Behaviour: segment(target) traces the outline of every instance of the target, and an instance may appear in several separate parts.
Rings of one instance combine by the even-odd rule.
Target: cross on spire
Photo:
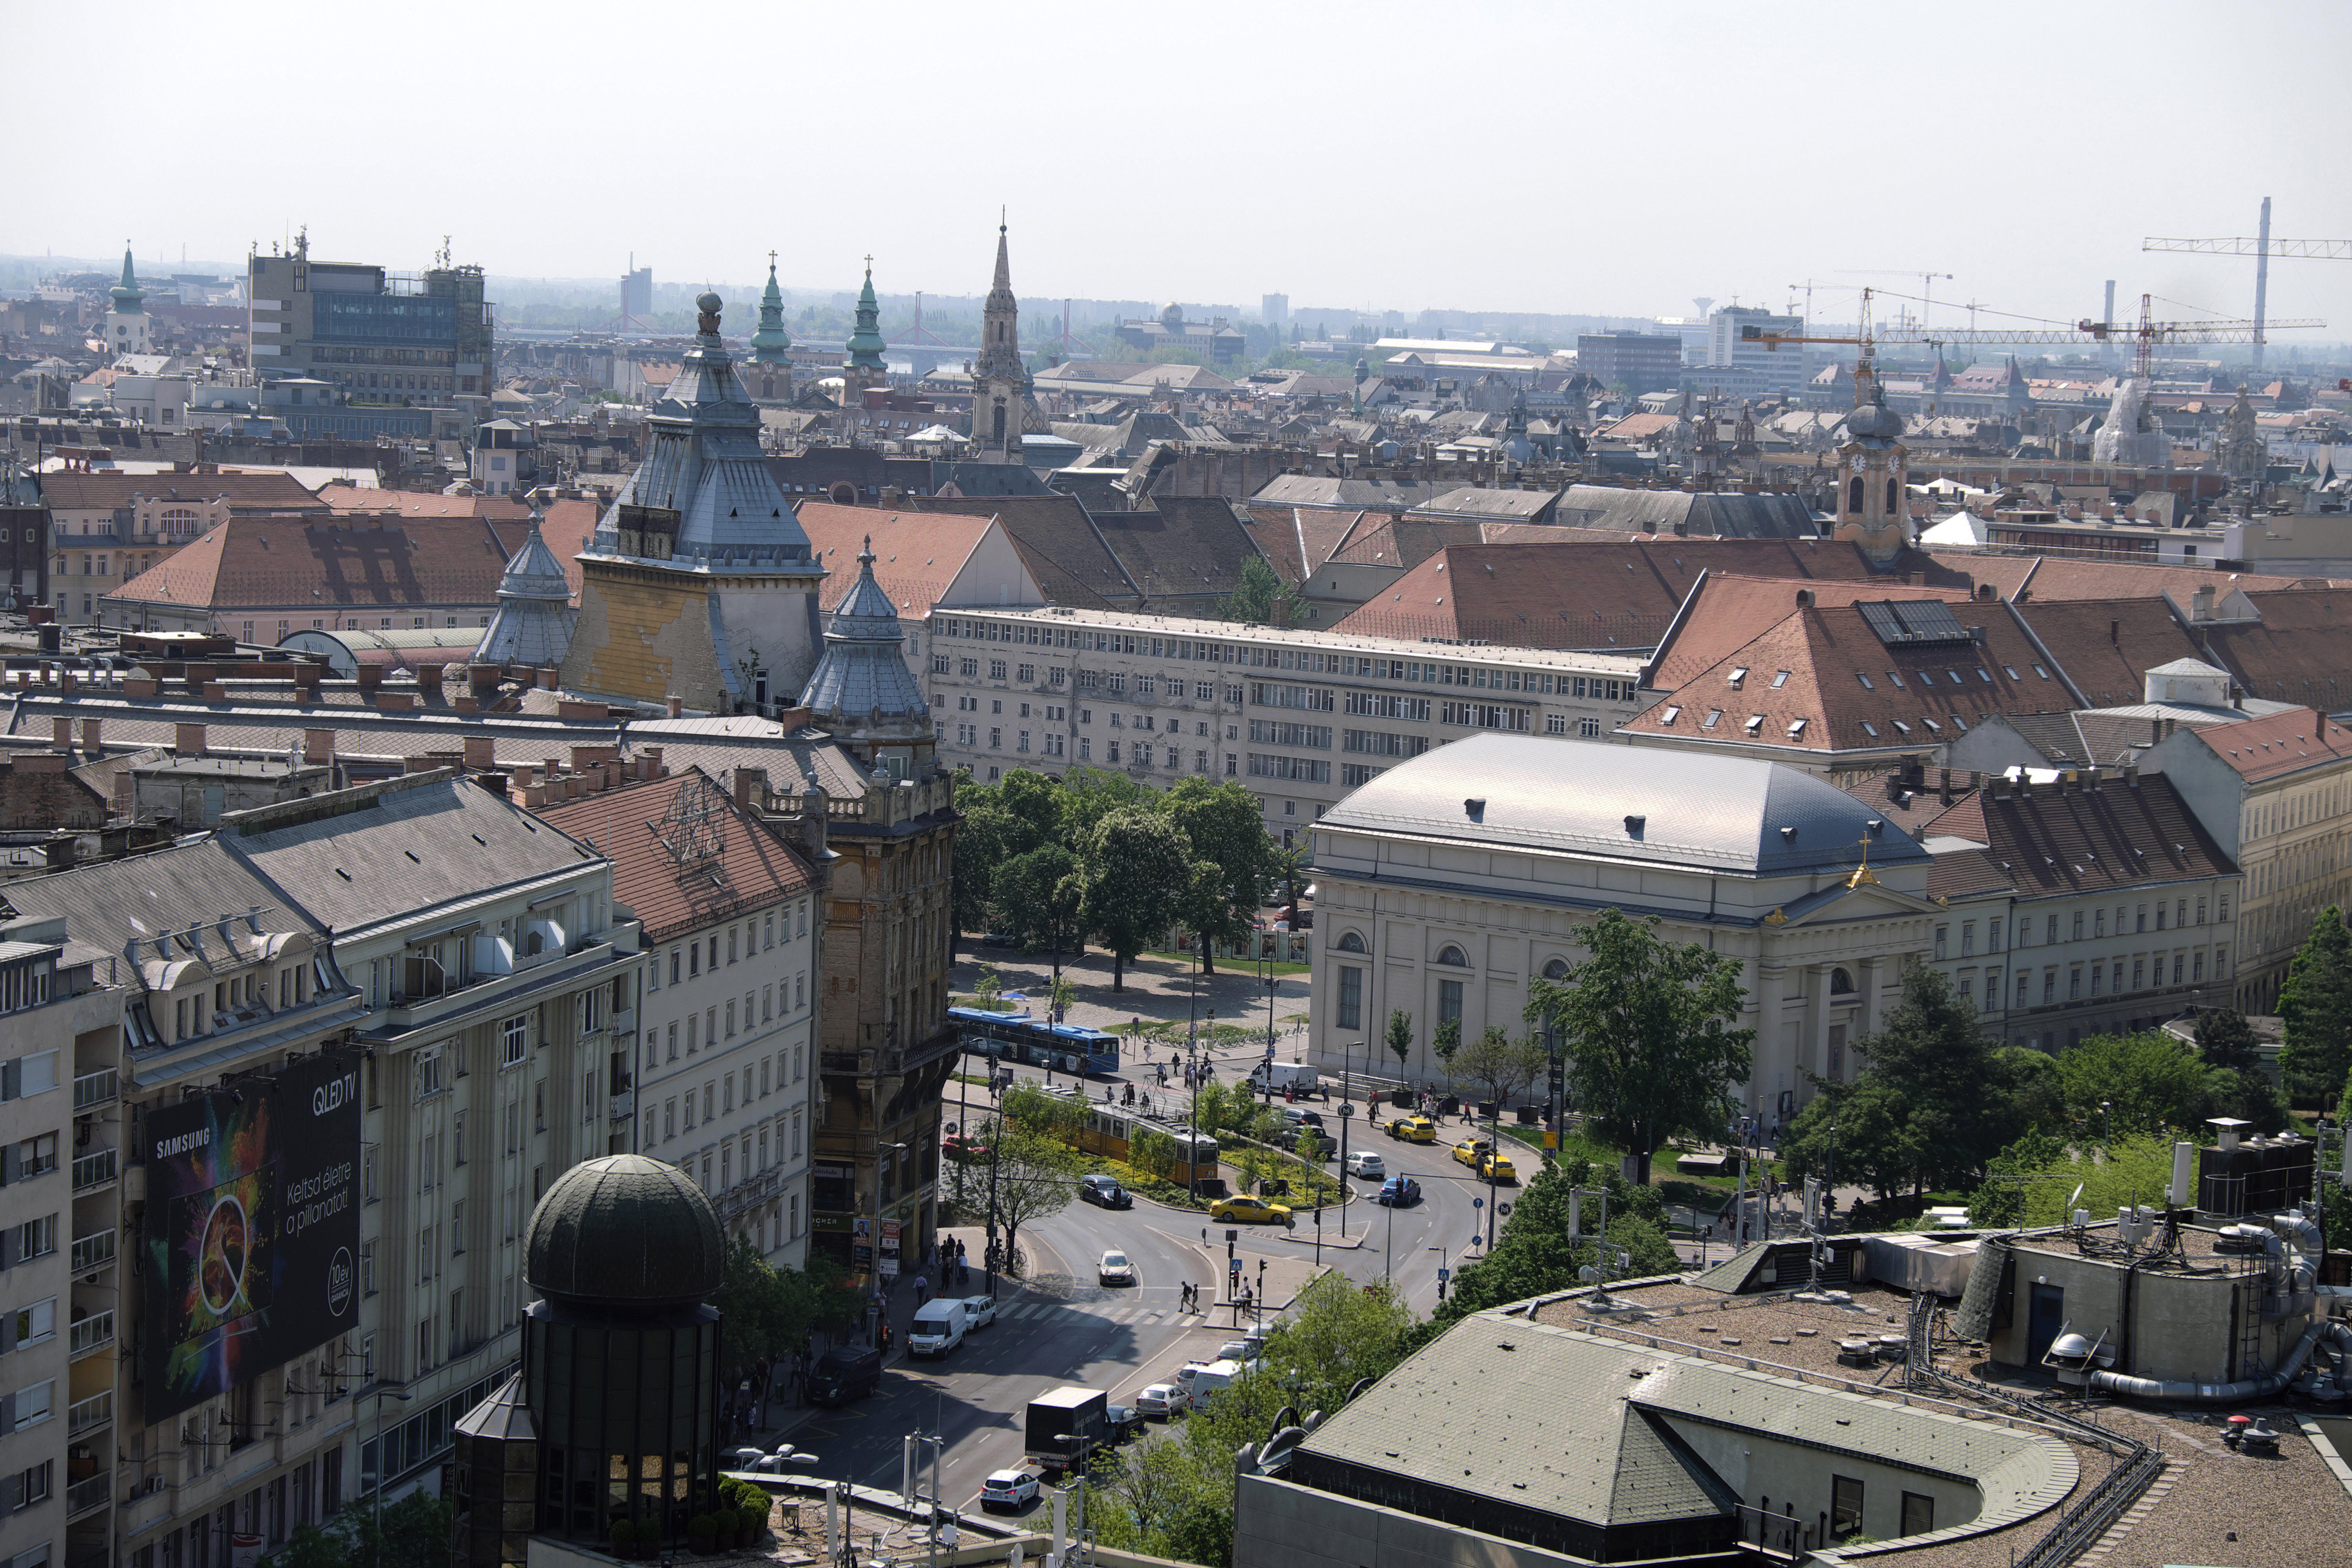
[[[1872,837],[1866,830],[1858,839],[1862,853],[1861,863],[1849,879],[1846,885],[1851,889],[1865,884],[1879,885],[1879,880],[1869,868],[1867,856]]]

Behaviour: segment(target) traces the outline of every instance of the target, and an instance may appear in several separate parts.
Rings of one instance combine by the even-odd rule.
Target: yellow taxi
[[[1468,1138],[1453,1147],[1452,1156],[1456,1162],[1476,1169],[1482,1158],[1492,1149],[1491,1142],[1483,1138]]]
[[[1386,1124],[1387,1134],[1392,1139],[1418,1143],[1433,1143],[1436,1140],[1435,1123],[1429,1117],[1416,1114],[1392,1120]]]
[[[1517,1184],[1516,1167],[1508,1155],[1497,1152],[1482,1156],[1476,1167],[1479,1175],[1499,1184]]]
[[[1258,1198],[1244,1195],[1214,1200],[1209,1207],[1210,1217],[1214,1220],[1228,1220],[1245,1223],[1269,1223],[1288,1224],[1292,1211],[1287,1205],[1271,1203]]]

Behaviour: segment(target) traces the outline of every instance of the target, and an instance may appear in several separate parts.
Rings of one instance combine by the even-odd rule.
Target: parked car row
[[[940,1298],[928,1302],[919,1309],[908,1329],[906,1342],[909,1356],[942,1356],[961,1344],[969,1332],[992,1324],[996,1315],[996,1302],[986,1295],[965,1298]]]

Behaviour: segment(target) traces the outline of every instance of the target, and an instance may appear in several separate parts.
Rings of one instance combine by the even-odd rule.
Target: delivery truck
[[[1105,1447],[1109,1436],[1107,1393],[1069,1385],[1034,1398],[1027,1405],[1024,1451],[1029,1459],[1049,1476],[1058,1478],[1078,1466],[1081,1450]]]

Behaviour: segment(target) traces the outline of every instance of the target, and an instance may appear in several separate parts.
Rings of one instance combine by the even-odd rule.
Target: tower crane
[[[1954,280],[1954,275],[1920,268],[1902,269],[1838,269],[1842,276],[1879,276],[1918,277],[1922,281],[1921,310],[1920,317],[1922,330],[1927,326],[1932,305],[1932,283],[1936,280]]]
[[[1859,345],[1864,364],[1872,363],[1876,344],[1984,345],[2101,342],[2127,340],[2135,343],[2135,376],[2145,381],[2152,376],[2154,348],[2158,342],[2233,343],[2256,342],[2264,326],[2249,320],[2215,320],[2194,321],[2158,321],[2152,319],[2152,295],[2143,294],[2137,323],[2112,323],[2084,319],[2070,329],[2055,324],[2038,328],[1933,331],[1924,328],[1897,327],[1873,333],[1868,308],[1873,290],[1864,290],[1859,336],[1819,336],[1777,333],[1756,324],[1742,325],[1742,342],[1760,342],[1769,352],[1785,343],[1843,343]],[[2297,319],[2268,322],[2271,330],[2320,328],[2326,324],[2320,319]]]
[[[2144,237],[2143,251],[2221,255],[2254,255],[2257,258],[2252,361],[2256,371],[2263,368],[2266,325],[2266,302],[2268,262],[2273,254],[2284,258],[2352,260],[2352,241],[2273,239],[2271,235],[2271,198],[2266,196],[2262,201],[2258,236],[2208,238]]]

